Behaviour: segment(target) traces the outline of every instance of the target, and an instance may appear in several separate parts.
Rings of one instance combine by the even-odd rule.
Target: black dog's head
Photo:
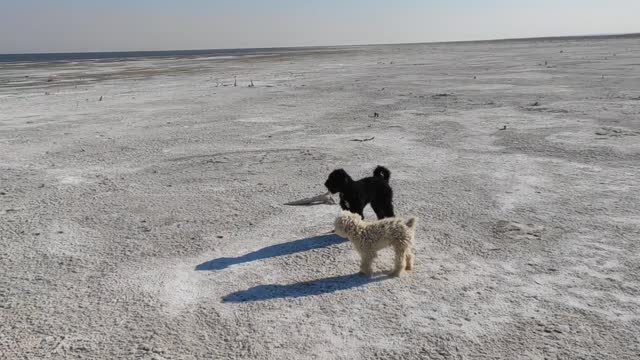
[[[342,169],[337,169],[332,171],[329,176],[325,183],[326,188],[333,194],[340,192],[342,192],[346,185],[353,181],[351,177]]]

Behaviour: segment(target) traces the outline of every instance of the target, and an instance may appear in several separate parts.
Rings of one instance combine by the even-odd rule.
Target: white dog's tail
[[[414,230],[415,230],[417,223],[417,219],[415,217],[411,217],[406,223],[406,226],[411,229]]]

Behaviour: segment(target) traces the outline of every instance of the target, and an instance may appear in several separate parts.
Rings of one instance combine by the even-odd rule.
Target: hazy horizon
[[[0,4],[0,54],[34,53],[149,51],[327,46],[491,40],[542,37],[591,36],[636,33],[640,31],[636,15],[640,13],[640,0],[567,0],[561,1],[487,0],[482,5],[469,0],[435,1],[401,0],[391,3],[382,0],[316,1],[276,0],[267,2],[255,0],[221,1],[187,0],[175,4],[165,0],[114,0],[104,4],[96,1],[60,0],[55,5],[42,0],[23,0],[18,3]]]
[[[552,36],[517,38],[503,38],[479,39],[418,42],[375,43],[361,44],[348,44],[316,45],[285,46],[265,47],[237,48],[200,48],[194,49],[190,48],[178,49],[168,49],[128,50],[117,50],[95,51],[47,52],[0,53],[0,55],[26,55],[49,54],[63,54],[67,53],[71,54],[94,53],[125,53],[184,52],[238,50],[269,49],[324,48],[358,46],[372,46],[425,44],[479,42],[507,41],[514,40],[512,41],[535,39],[573,38],[620,37],[634,35],[640,36],[640,32],[633,32],[631,33],[595,34],[572,34]]]

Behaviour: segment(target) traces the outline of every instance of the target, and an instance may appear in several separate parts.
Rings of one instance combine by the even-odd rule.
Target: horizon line
[[[118,50],[96,51],[73,51],[51,52],[18,52],[0,53],[0,56],[9,55],[13,56],[18,55],[44,55],[67,54],[98,54],[111,53],[115,54],[122,53],[147,53],[170,52],[207,51],[242,50],[267,50],[290,49],[308,49],[329,48],[352,47],[380,46],[397,45],[419,45],[469,43],[498,42],[536,40],[566,40],[590,38],[611,38],[640,37],[640,32],[633,32],[629,33],[595,34],[569,35],[527,37],[478,39],[468,40],[457,40],[414,42],[380,43],[356,44],[322,45],[279,46],[271,47],[251,47],[229,48],[202,48],[180,49],[150,50]]]

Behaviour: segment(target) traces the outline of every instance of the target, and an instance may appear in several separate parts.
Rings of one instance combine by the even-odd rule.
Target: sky
[[[576,35],[611,34],[640,32],[640,0],[332,0],[42,0],[0,0],[0,53],[119,51],[274,47],[426,42]]]

